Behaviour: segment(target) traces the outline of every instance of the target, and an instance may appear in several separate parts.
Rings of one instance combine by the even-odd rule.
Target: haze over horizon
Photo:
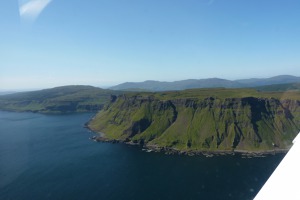
[[[35,89],[48,88],[64,85],[91,85],[100,87],[116,85],[125,82],[139,82],[147,80],[168,81],[175,81],[187,79],[218,78],[232,80],[248,78],[268,78],[274,76],[287,74],[296,76],[300,76],[300,27],[299,14],[300,2],[295,0],[282,1],[278,0],[271,1],[209,0],[192,0],[188,1],[176,0],[142,0],[122,1],[118,0],[104,1],[92,0],[88,2],[80,1],[36,0],[2,0],[0,4],[1,27],[0,36],[0,90]]]

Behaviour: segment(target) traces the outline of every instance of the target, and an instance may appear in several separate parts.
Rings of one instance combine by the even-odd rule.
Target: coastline
[[[92,138],[89,139],[96,141],[95,142],[111,143],[115,144],[116,143],[122,143],[128,145],[137,146],[141,147],[143,151],[150,152],[161,152],[170,155],[175,155],[175,154],[179,155],[196,156],[203,155],[207,157],[211,157],[219,155],[233,155],[238,154],[246,158],[257,157],[264,157],[268,155],[273,155],[277,154],[286,153],[290,150],[288,149],[282,149],[276,148],[268,150],[253,151],[249,150],[239,150],[237,149],[227,150],[180,150],[175,148],[169,147],[161,147],[157,145],[154,145],[134,142],[128,139],[128,138],[124,140],[116,139],[110,139],[106,137],[105,138],[105,133],[97,131],[93,129],[89,126],[90,122],[96,117],[92,116],[84,125],[85,129],[86,128],[95,134]]]
[[[125,140],[113,139],[106,138],[104,133],[95,131],[88,126],[89,122],[85,123],[85,128],[89,129],[91,131],[96,134],[96,135],[89,139],[95,140],[93,141],[97,142],[110,143],[116,144],[114,143],[122,143],[128,145],[137,146],[141,147],[143,151],[150,152],[160,152],[164,153],[168,155],[176,155],[196,156],[203,155],[207,157],[210,157],[222,155],[233,155],[238,154],[245,158],[258,157],[264,157],[268,155],[273,155],[281,153],[286,153],[290,150],[288,149],[279,149],[263,150],[259,151],[243,150],[238,150],[234,149],[230,150],[193,150],[195,149],[187,150],[180,150],[175,148],[169,147],[160,147],[162,146],[140,143],[136,143],[129,140]]]

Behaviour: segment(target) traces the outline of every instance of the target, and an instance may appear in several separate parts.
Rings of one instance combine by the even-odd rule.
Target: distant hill
[[[112,94],[120,94],[116,91],[108,90],[90,86],[75,85],[71,86],[65,86],[42,90],[29,92],[23,92],[11,94],[0,96],[0,110],[17,111],[26,111],[48,113],[56,113],[77,112],[81,112],[96,111],[102,108],[104,104],[108,102]]]
[[[260,91],[276,91],[280,92],[284,91],[295,90],[300,91],[300,83],[289,83],[285,84],[276,84],[263,86],[253,87],[256,89]]]
[[[237,88],[254,87],[268,85],[277,84],[296,83],[300,83],[300,77],[293,76],[287,75],[280,75],[282,76],[277,76],[269,78],[264,78],[259,79],[255,78],[251,79],[242,79],[233,81],[229,80],[216,78],[202,79],[192,79],[170,82],[151,81],[137,82],[128,82],[117,85],[108,89],[116,90],[137,91],[137,90],[158,91],[164,91],[181,90],[197,88],[221,88],[219,87],[228,88]]]
[[[260,86],[278,84],[295,83],[300,83],[300,77],[293,76],[289,75],[279,75],[281,76],[277,76],[269,78],[263,78],[257,79],[259,78],[246,79],[236,80],[236,82],[238,82],[245,85],[245,86],[250,87]]]
[[[245,88],[247,87],[255,89],[259,91],[280,92],[291,90],[295,90],[300,91],[300,77],[290,76],[285,75],[264,79],[248,79],[233,81],[218,78],[202,79],[191,79],[171,82],[149,81],[136,83],[130,82],[125,83],[106,89],[89,86],[78,85],[58,87],[54,88],[28,92],[21,92],[10,94],[0,95],[0,110],[19,111],[26,111],[48,113],[84,112],[100,110],[104,105],[110,101],[111,95],[118,95],[133,92],[144,92],[182,90],[201,88]],[[295,81],[291,83],[287,83],[287,82]]]
[[[129,90],[133,91],[132,89],[137,90],[135,89],[140,89],[152,91],[164,91],[177,90],[181,90],[197,88],[217,88],[221,87],[232,88],[239,88],[245,86],[241,83],[240,83],[233,81],[223,79],[215,78],[210,78],[208,79],[191,79],[179,81],[169,82],[152,81],[136,82],[127,82],[110,88],[108,89],[119,90]]]
[[[3,95],[12,94],[17,92],[14,91],[0,91],[0,96]]]

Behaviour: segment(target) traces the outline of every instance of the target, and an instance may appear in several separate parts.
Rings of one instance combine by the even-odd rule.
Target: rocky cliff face
[[[166,99],[162,100],[153,96],[129,96],[121,95],[101,111],[97,115],[90,123],[89,127],[93,130],[105,133],[106,138],[127,141],[160,147],[172,148],[180,150],[197,150],[201,151],[232,150],[263,151],[268,150],[289,148],[293,139],[300,129],[300,101],[296,100],[269,98],[246,97],[240,98],[220,98],[216,97],[198,98],[188,98]]]

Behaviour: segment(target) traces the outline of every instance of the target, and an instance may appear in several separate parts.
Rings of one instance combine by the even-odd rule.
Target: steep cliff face
[[[291,142],[300,129],[300,104],[299,100],[281,100],[274,98],[242,97],[243,98],[220,98],[216,97],[196,98],[159,99],[154,96],[127,96],[123,95],[118,97],[117,99],[102,110],[98,114],[89,124],[90,128],[96,131],[103,132],[107,138],[114,139],[155,146],[172,148],[180,150],[206,150],[210,151],[219,150],[230,150],[234,149],[238,150],[259,151],[288,148]]]

